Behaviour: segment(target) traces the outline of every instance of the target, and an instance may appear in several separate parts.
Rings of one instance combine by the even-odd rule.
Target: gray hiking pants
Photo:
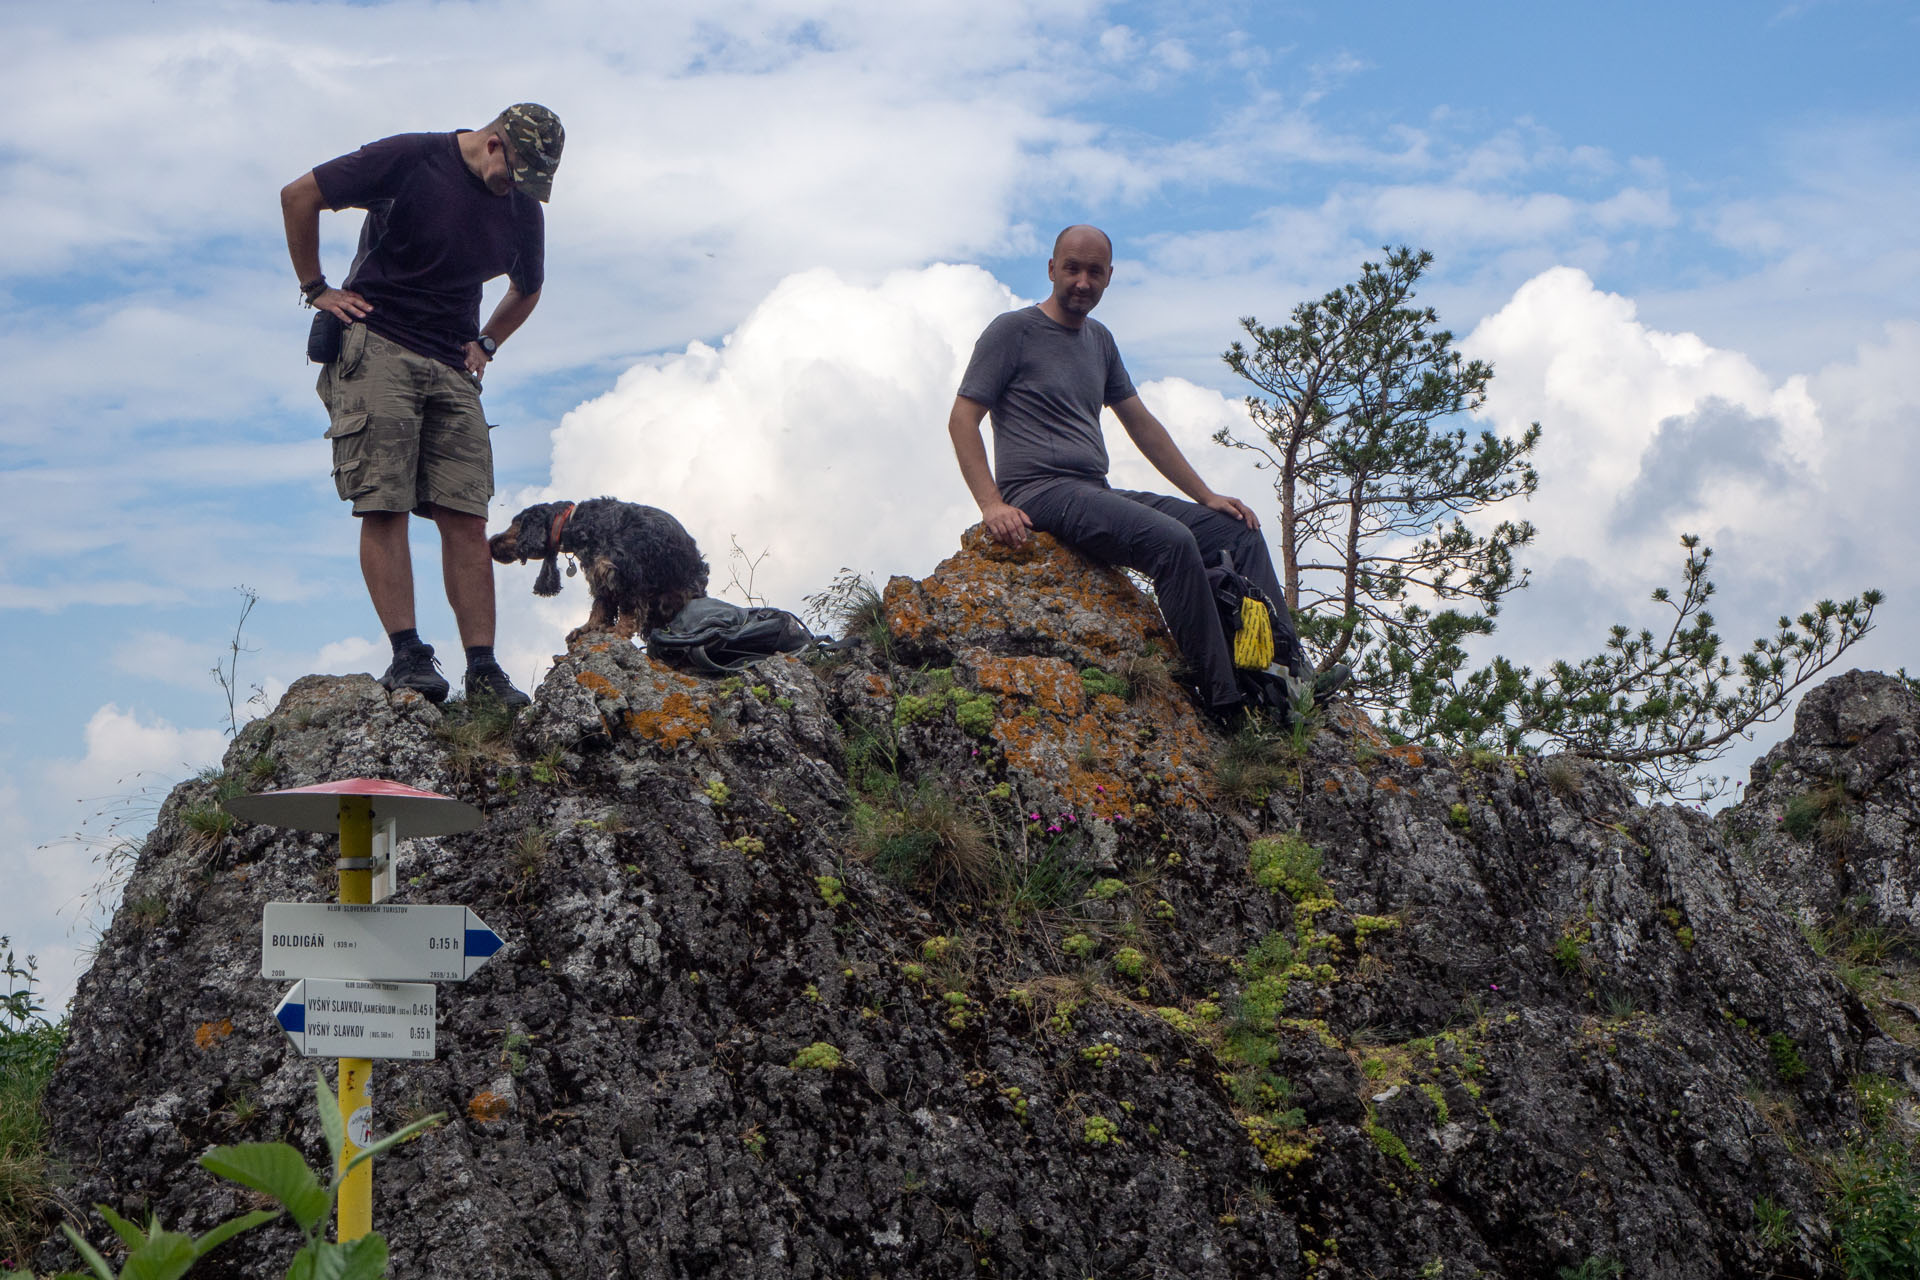
[[[1162,614],[1208,705],[1223,706],[1241,701],[1230,649],[1204,568],[1219,550],[1228,551],[1236,567],[1276,605],[1275,656],[1280,665],[1299,665],[1302,657],[1265,539],[1235,518],[1182,499],[1145,492],[1116,490],[1093,480],[1059,480],[1022,488],[1007,500],[1026,512],[1036,529],[1050,534],[1094,559],[1139,570],[1151,578]]]

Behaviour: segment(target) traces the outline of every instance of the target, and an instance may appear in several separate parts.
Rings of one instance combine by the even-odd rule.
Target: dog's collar
[[[550,554],[556,554],[561,550],[560,543],[565,525],[575,509],[575,504],[569,503],[555,516],[551,525],[547,542]]]

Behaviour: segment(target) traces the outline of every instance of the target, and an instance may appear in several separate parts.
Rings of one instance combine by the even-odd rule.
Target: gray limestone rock
[[[1177,694],[1145,679],[1128,692],[1106,678],[1156,635],[1150,608],[1124,581],[1051,546],[1008,560],[975,539],[927,581],[888,588],[889,646],[819,659],[776,658],[733,680],[692,679],[602,635],[561,656],[510,730],[354,678],[308,677],[232,744],[227,777],[258,791],[351,776],[385,777],[463,798],[485,811],[481,830],[409,845],[399,901],[468,904],[508,940],[472,981],[440,986],[439,1058],[376,1067],[379,1130],[440,1110],[448,1122],[378,1162],[376,1216],[400,1276],[516,1277],[1545,1276],[1601,1258],[1649,1279],[1835,1274],[1817,1159],[1863,1123],[1849,1082],[1865,1071],[1898,1078],[1913,1061],[1804,942],[1778,897],[1824,911],[1865,890],[1890,919],[1912,902],[1913,698],[1856,672],[1813,693],[1755,795],[1729,819],[1640,805],[1604,770],[1572,759],[1466,762],[1394,745],[1338,707],[1255,784],[1221,785],[1219,742]],[[212,780],[187,783],[168,800],[78,997],[71,1042],[47,1095],[62,1203],[104,1245],[93,1202],[197,1232],[249,1205],[193,1163],[212,1144],[281,1138],[320,1151],[311,1074],[270,1018],[280,988],[257,977],[260,905],[333,893],[330,842],[258,825],[210,836],[187,819],[217,796]],[[1766,815],[1792,788],[1837,780],[1858,810],[1842,852],[1879,858],[1782,883]],[[274,1226],[227,1243],[193,1274],[213,1279],[280,1273],[293,1233]],[[1790,1214],[1795,1242],[1767,1241],[1755,1223],[1761,1200]]]
[[[1749,787],[1741,804],[1727,815],[1727,832],[1782,899],[1809,923],[1825,927],[1860,920],[1912,932],[1920,927],[1920,696],[1901,678],[1855,670],[1828,681],[1807,694],[1796,709],[1794,733],[1752,766]]]

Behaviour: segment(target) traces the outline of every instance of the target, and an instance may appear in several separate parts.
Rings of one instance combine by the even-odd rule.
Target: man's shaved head
[[[1052,296],[1040,306],[1052,319],[1070,328],[1078,328],[1087,315],[1098,303],[1111,279],[1112,269],[1112,242],[1105,232],[1087,224],[1077,224],[1060,231],[1048,263],[1048,276],[1052,286]]]
[[[1111,261],[1113,250],[1111,238],[1102,230],[1089,224],[1076,224],[1063,229],[1057,236],[1052,249],[1052,258],[1060,258],[1063,244],[1077,233],[1088,233],[1099,238],[1104,245],[1108,259]]]

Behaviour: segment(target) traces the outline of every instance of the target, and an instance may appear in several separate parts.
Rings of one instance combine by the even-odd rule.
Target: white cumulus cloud
[[[1496,372],[1486,410],[1501,434],[1515,435],[1537,420],[1544,428],[1536,459],[1542,482],[1532,508],[1541,535],[1532,558],[1536,565],[1564,557],[1591,562],[1601,580],[1638,592],[1677,560],[1676,539],[1682,532],[1777,547],[1787,513],[1801,502],[1826,455],[1820,415],[1802,376],[1775,382],[1741,352],[1716,349],[1692,333],[1662,332],[1639,321],[1633,300],[1598,289],[1584,271],[1558,266],[1527,281],[1499,311],[1482,321],[1462,345],[1468,354],[1491,361]]]

